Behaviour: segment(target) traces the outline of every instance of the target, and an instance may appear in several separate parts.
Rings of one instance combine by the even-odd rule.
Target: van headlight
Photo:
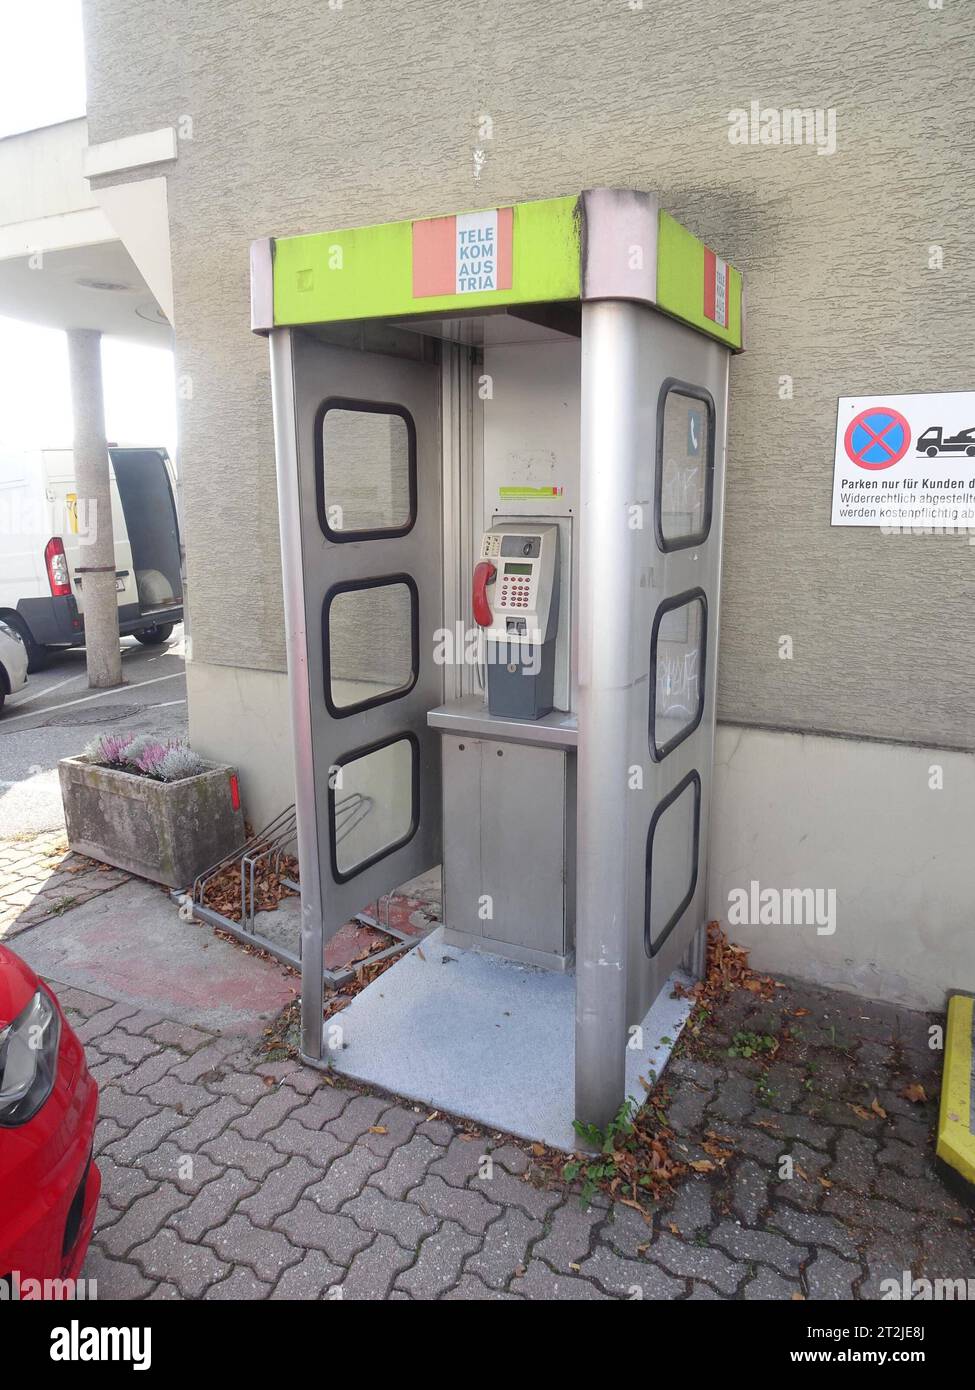
[[[34,1116],[50,1095],[55,1079],[59,1034],[59,1019],[56,1007],[43,989],[39,988],[22,1013],[0,1033],[0,1126],[11,1127],[23,1124]]]

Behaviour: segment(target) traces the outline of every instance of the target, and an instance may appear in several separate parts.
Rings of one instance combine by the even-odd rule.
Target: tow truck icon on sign
[[[961,431],[945,439],[941,426],[932,426],[918,437],[916,448],[918,453],[923,453],[932,458],[945,454],[964,454],[969,457],[975,457],[975,426]]]

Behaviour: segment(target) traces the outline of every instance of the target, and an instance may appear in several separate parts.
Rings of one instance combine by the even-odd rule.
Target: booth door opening
[[[297,332],[292,337],[292,355],[310,743],[318,866],[307,864],[309,835],[302,826],[303,969],[321,974],[322,961],[305,954],[315,935],[305,917],[317,898],[307,873],[318,876],[322,944],[353,914],[440,862],[439,748],[426,723],[426,710],[442,701],[443,672],[434,662],[435,634],[442,622],[439,369],[434,363],[330,346]]]

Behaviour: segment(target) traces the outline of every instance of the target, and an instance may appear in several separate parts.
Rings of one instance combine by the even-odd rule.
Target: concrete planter
[[[168,784],[92,763],[79,756],[60,760],[59,775],[70,849],[172,888],[188,888],[200,872],[244,844],[244,823],[236,788],[236,769],[211,763],[201,774]]]

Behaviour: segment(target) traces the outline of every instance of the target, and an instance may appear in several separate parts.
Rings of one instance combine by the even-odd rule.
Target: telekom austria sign
[[[837,415],[831,524],[838,526],[870,526],[898,530],[919,527],[975,527],[975,392],[941,393],[839,398]]]

